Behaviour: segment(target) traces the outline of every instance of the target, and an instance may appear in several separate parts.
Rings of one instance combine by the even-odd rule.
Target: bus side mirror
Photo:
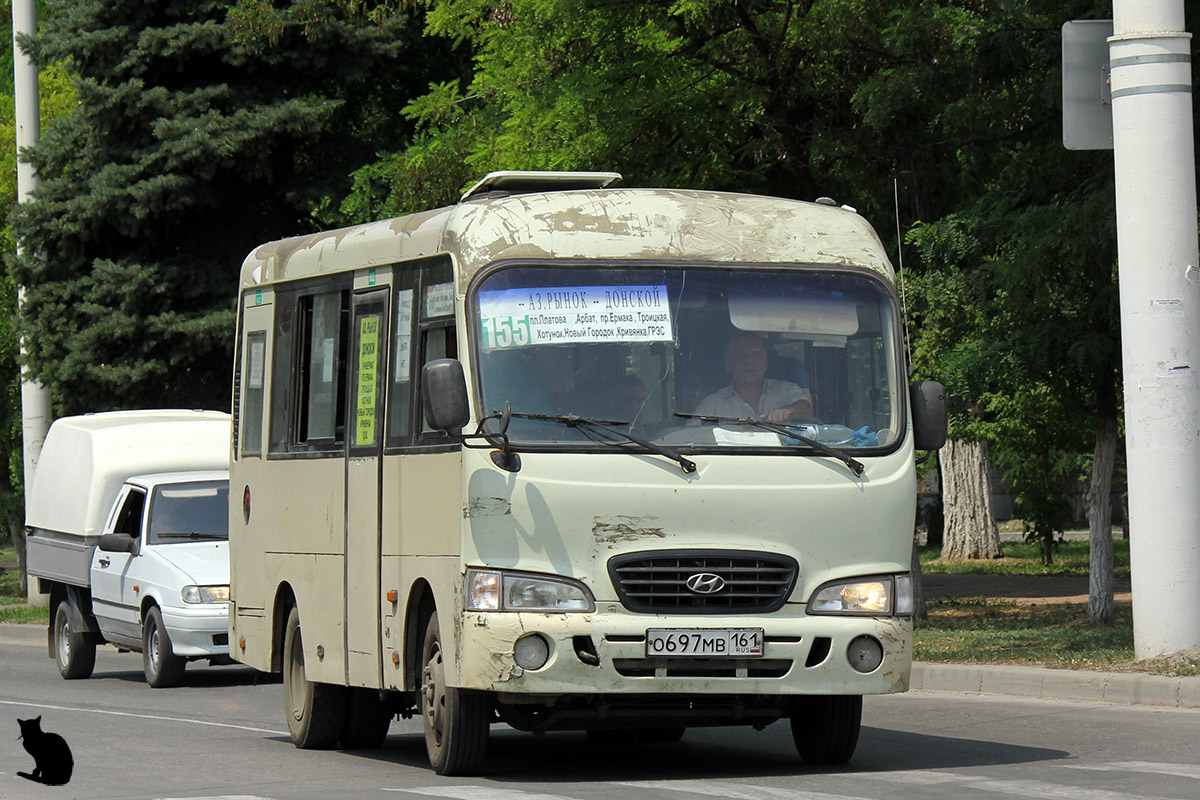
[[[460,429],[466,425],[469,419],[469,404],[463,367],[457,359],[436,359],[425,364],[422,369],[422,397],[426,422],[434,430],[448,431]]]
[[[912,415],[914,435],[914,446],[916,450],[934,451],[940,448],[946,442],[948,425],[948,414],[945,388],[941,383],[933,381],[917,381],[910,384],[910,406]]]

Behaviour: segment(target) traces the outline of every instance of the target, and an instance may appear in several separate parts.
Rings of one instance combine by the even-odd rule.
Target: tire
[[[329,749],[335,747],[341,736],[346,718],[346,687],[308,681],[305,672],[303,647],[298,609],[293,607],[289,612],[285,630],[283,660],[283,679],[286,716],[290,735],[295,746],[301,749]]]
[[[88,678],[93,673],[96,655],[96,645],[92,637],[85,633],[74,631],[71,626],[71,610],[69,600],[63,599],[57,606],[52,625],[56,660],[59,672],[64,679],[71,680]]]
[[[862,696],[815,696],[807,699],[790,720],[794,741],[799,755],[805,762],[815,764],[843,764],[850,760],[856,749],[861,726]]]
[[[168,688],[181,684],[187,660],[174,654],[168,633],[164,625],[160,609],[156,606],[150,606],[142,625],[143,663],[146,682],[153,688]]]
[[[381,699],[377,690],[356,687],[348,689],[345,719],[340,739],[342,747],[346,749],[377,749],[382,745],[386,738],[393,715]]]
[[[436,612],[427,621],[423,639],[421,669],[421,684],[418,696],[418,704],[423,723],[428,758],[437,775],[464,776],[478,774],[485,759],[492,708],[487,693],[469,691],[447,686],[445,680],[444,655]]]

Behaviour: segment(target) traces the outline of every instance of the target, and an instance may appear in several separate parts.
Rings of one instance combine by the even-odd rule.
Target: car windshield
[[[579,266],[569,268],[523,265],[496,270],[481,282],[474,296],[479,391],[485,413],[499,412],[506,401],[513,413],[507,433],[514,444],[596,447],[595,436],[579,426],[539,417],[573,415],[616,427],[654,443],[689,452],[721,448],[764,448],[788,452],[812,440],[840,448],[887,447],[895,442],[899,423],[896,320],[893,300],[883,283],[864,271],[833,271],[810,268]],[[750,423],[758,419],[786,426],[782,431]]]
[[[150,512],[149,543],[172,543],[202,540],[228,540],[229,489],[227,481],[204,481],[160,486],[154,490]]]

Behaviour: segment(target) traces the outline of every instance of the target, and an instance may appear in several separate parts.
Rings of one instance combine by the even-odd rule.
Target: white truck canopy
[[[100,536],[119,488],[131,476],[155,473],[201,470],[226,470],[228,466],[232,418],[224,412],[181,410],[141,410],[110,412],[60,418],[53,423],[47,435],[26,505],[26,526],[36,529],[86,537]]]

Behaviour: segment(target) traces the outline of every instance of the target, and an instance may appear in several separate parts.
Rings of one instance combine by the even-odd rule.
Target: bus
[[[431,767],[440,775],[468,775],[483,770],[491,724],[532,732],[584,731],[596,740],[673,741],[699,725],[789,726],[800,758],[812,763],[844,763],[857,747],[863,696],[906,691],[911,669],[916,451],[934,450],[946,439],[945,396],[940,384],[908,381],[896,277],[875,231],[854,210],[824,198],[813,202],[710,191],[618,187],[617,173],[500,172],[488,175],[451,207],[263,244],[247,256],[240,274],[232,410],[230,655],[259,670],[280,673],[291,739],[300,748],[379,747],[394,717],[421,717]]]

